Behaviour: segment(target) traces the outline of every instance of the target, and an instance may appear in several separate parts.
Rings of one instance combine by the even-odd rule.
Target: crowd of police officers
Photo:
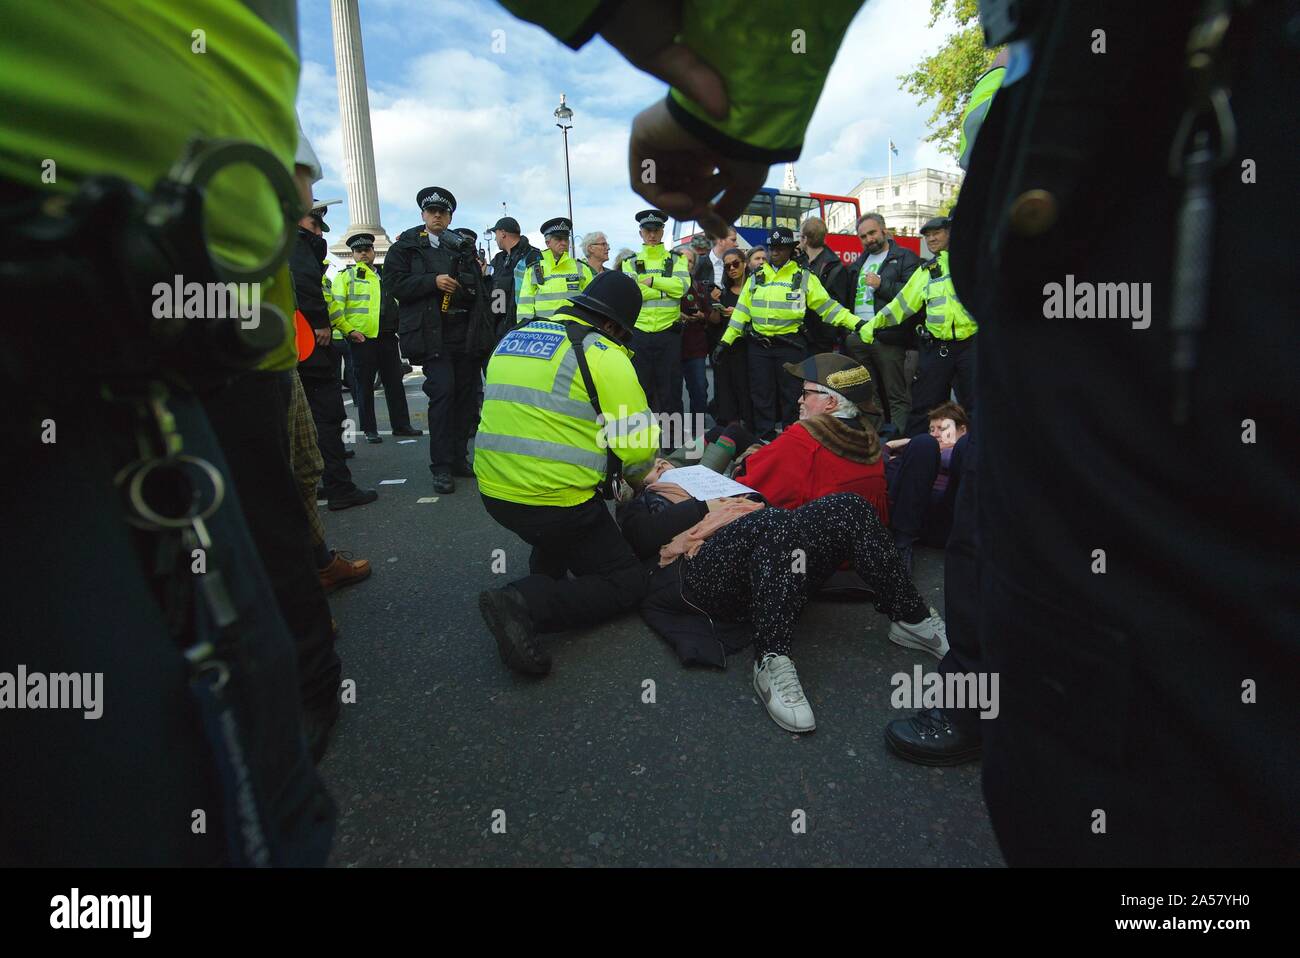
[[[597,34],[673,88],[632,122],[631,167],[656,157],[661,176],[631,184],[650,204],[640,259],[591,279],[568,252],[568,223],[550,221],[545,252],[529,248],[514,222],[488,286],[464,236],[448,229],[456,198],[439,186],[419,192],[424,226],[401,234],[380,277],[398,312],[374,326],[370,263],[325,292],[321,234],[296,220],[311,198],[293,179],[299,55],[296,3],[195,0],[189,5],[30,5],[0,33],[10,109],[0,112],[0,263],[19,331],[0,356],[13,414],[0,426],[14,455],[0,495],[0,522],[14,555],[5,666],[104,675],[109,704],[92,724],[74,710],[4,709],[0,766],[9,769],[0,824],[0,861],[27,864],[324,864],[338,816],[308,753],[337,712],[338,670],[323,593],[311,575],[309,519],[294,494],[291,437],[317,434],[333,505],[368,499],[347,477],[332,329],[353,346],[395,335],[406,358],[425,367],[434,487],[451,491],[483,405],[472,466],[490,515],[534,545],[532,576],[479,602],[510,666],[543,673],[549,665],[534,633],[608,610],[625,566],[603,559],[613,520],[593,496],[615,470],[651,456],[661,437],[641,413],[680,399],[658,383],[674,334],[663,322],[680,277],[653,220],[735,221],[774,163],[796,159],[827,74],[858,4],[824,5],[814,19],[786,3],[738,20],[727,4],[673,4],[681,31],[658,4],[503,4],[577,49]],[[1293,739],[1297,670],[1295,406],[1278,388],[1294,380],[1281,278],[1293,273],[1294,242],[1257,242],[1261,225],[1294,221],[1300,10],[1296,0],[1203,0],[1187,5],[979,0],[986,44],[1011,50],[997,94],[973,111],[985,119],[951,228],[926,230],[935,257],[886,302],[838,304],[778,255],[748,285],[723,338],[755,337],[749,356],[796,345],[784,340],[809,308],[864,343],[926,308],[919,385],[976,399],[972,449],[958,505],[969,529],[948,551],[944,609],[956,668],[1000,675],[1001,714],[983,725],[983,791],[1004,858],[1013,865],[1293,864],[1300,853],[1300,780]],[[245,328],[225,317],[150,322],[153,283],[174,278],[260,283],[268,320]],[[1067,279],[1088,284],[1146,283],[1152,288],[1152,322],[1046,316],[1044,289]],[[785,51],[792,28],[808,32],[806,53],[724,58],[709,45]],[[292,334],[295,307],[326,362],[299,365]],[[221,54],[191,56],[192,22],[212,23]],[[957,733],[956,723],[916,728],[931,740]],[[634,336],[646,343],[640,370],[625,352]],[[194,810],[206,810],[213,827],[191,828]],[[774,230],[773,253],[794,244]],[[757,355],[758,379],[776,360]]]

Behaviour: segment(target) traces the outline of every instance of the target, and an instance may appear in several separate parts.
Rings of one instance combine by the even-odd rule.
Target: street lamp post
[[[564,151],[569,220],[571,231],[573,227],[571,184],[567,135],[572,126],[573,111],[566,104],[566,96],[562,92],[559,107],[554,111],[554,115],[558,121],[556,125],[561,129],[564,141]]]

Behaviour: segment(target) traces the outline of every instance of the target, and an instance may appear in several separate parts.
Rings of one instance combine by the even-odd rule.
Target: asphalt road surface
[[[1003,865],[981,796],[979,763],[947,769],[921,767],[895,758],[881,740],[885,722],[909,713],[891,708],[891,676],[937,660],[887,642],[888,621],[867,604],[812,602],[802,619],[793,655],[819,727],[800,737],[776,727],[753,692],[749,651],[732,657],[725,671],[680,665],[673,651],[635,615],[590,630],[552,637],[553,672],[539,680],[505,669],[477,611],[477,593],[526,574],[528,549],[486,515],[473,479],[458,479],[454,495],[434,496],[428,469],[427,436],[401,445],[389,432],[382,392],[375,397],[384,444],[358,443],[350,466],[357,484],[381,493],[374,504],[323,515],[330,545],[372,561],[372,578],[333,594],[345,684],[354,682],[355,702],[345,704],[321,770],[341,810],[332,863],[341,866],[589,866],[593,865],[994,866]],[[916,581],[923,596],[942,611],[942,553],[921,548],[916,555]],[[405,381],[414,424],[425,429],[426,408],[417,371]],[[506,575],[491,571],[494,549],[506,552]]]

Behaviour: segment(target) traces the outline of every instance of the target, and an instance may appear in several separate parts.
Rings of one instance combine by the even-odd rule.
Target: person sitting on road
[[[910,571],[912,560],[912,547],[917,542],[944,549],[951,529],[957,483],[949,478],[961,475],[961,462],[969,443],[969,420],[963,408],[956,402],[946,401],[928,412],[929,434],[891,440],[885,444],[889,457],[885,467],[887,480],[891,527],[897,549]]]
[[[792,509],[834,492],[854,492],[864,497],[875,509],[882,523],[889,522],[889,502],[879,438],[863,414],[879,413],[869,370],[843,354],[821,353],[800,362],[783,364],[787,373],[805,380],[799,403],[799,419],[769,444],[748,451],[738,461],[732,477],[761,493],[770,504]]]
[[[826,496],[794,510],[769,507],[745,497],[698,501],[674,483],[651,481],[639,495],[618,509],[624,538],[650,570],[650,591],[642,606],[642,617],[674,647],[684,664],[701,663],[724,667],[727,654],[754,643],[753,685],[775,723],[791,732],[813,731],[816,722],[791,657],[795,626],[806,602],[843,563],[849,561],[871,588],[876,609],[892,620],[889,641],[942,658],[949,648],[943,619],[921,597],[906,572],[888,534],[868,500],[849,492]],[[659,460],[656,471],[668,464]]]

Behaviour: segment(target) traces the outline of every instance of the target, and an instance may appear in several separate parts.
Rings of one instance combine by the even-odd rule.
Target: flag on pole
[[[889,149],[893,155],[898,155],[898,150],[891,138],[889,141]]]

